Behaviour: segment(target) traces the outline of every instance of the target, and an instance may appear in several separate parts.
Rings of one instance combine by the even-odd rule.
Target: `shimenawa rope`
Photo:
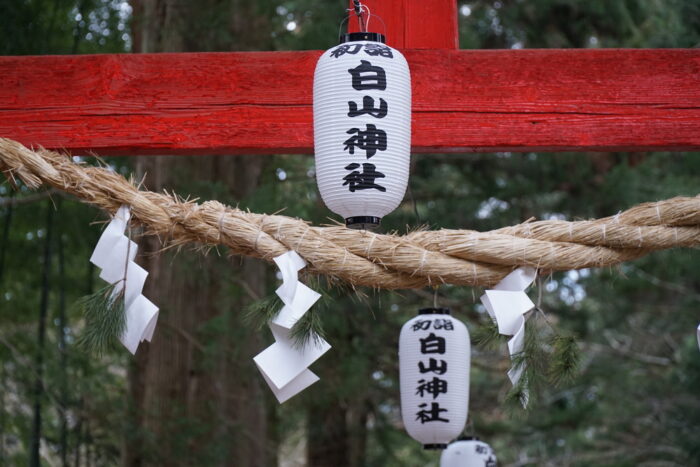
[[[476,286],[492,286],[516,267],[526,265],[547,271],[609,266],[637,258],[657,249],[700,246],[700,197],[680,197],[658,202],[641,204],[611,217],[587,221],[545,221],[529,222],[488,232],[461,230],[418,231],[402,236],[351,230],[341,226],[317,227],[299,219],[284,216],[250,213],[212,201],[199,203],[180,199],[175,195],[139,190],[133,182],[106,168],[94,167],[74,162],[69,156],[44,149],[32,150],[12,140],[0,138],[0,168],[11,182],[18,178],[33,190],[45,184],[69,193],[112,214],[123,204],[131,206],[134,220],[141,223],[149,233],[168,239],[174,244],[197,243],[207,245],[225,245],[235,254],[257,257],[269,261],[289,250],[295,250],[308,262],[310,271],[346,281],[352,285],[391,289],[417,288],[431,285],[448,284]]]

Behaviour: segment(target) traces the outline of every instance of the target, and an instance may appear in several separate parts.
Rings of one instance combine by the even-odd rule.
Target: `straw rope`
[[[31,150],[12,140],[0,138],[0,168],[11,182],[19,177],[30,189],[48,185],[69,193],[112,214],[123,204],[131,205],[133,219],[143,225],[149,233],[168,239],[174,244],[197,243],[207,245],[225,245],[235,254],[257,257],[268,261],[292,248],[308,261],[311,272],[343,280],[353,285],[392,289],[413,288],[443,284],[491,286],[517,266],[530,265],[542,270],[566,270],[613,265],[640,257],[652,251],[676,247],[695,247],[700,245],[700,196],[690,198],[680,197],[654,203],[642,204],[608,218],[579,222],[547,221],[530,222],[485,233],[466,230],[417,231],[404,236],[378,234],[341,227],[315,227],[302,220],[284,216],[255,214],[226,206],[216,201],[196,202],[180,199],[173,194],[139,190],[133,183],[111,170],[75,163],[69,156],[43,149]]]

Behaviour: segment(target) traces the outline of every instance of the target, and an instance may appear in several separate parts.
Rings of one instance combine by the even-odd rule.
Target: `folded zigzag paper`
[[[116,295],[124,291],[124,305],[126,316],[126,329],[120,340],[131,353],[135,354],[140,342],[144,340],[151,341],[154,332],[158,316],[158,307],[141,294],[148,272],[134,262],[138,247],[136,243],[132,241],[124,234],[130,218],[130,209],[126,206],[121,206],[102,234],[90,259],[91,262],[101,269],[99,277],[115,287],[112,294]]]
[[[266,381],[280,403],[284,402],[320,379],[307,368],[331,348],[324,339],[310,339],[302,348],[296,345],[290,335],[292,327],[310,308],[321,296],[298,280],[298,271],[306,266],[305,260],[292,250],[273,259],[282,273],[283,284],[275,291],[285,305],[269,325],[276,342],[256,356],[254,360]]]
[[[515,356],[523,351],[525,331],[525,314],[535,306],[524,291],[536,279],[537,269],[529,267],[522,267],[513,271],[503,279],[492,290],[486,290],[481,300],[487,311],[497,325],[500,334],[513,336],[508,342],[509,353],[512,361]],[[511,368],[508,373],[509,378],[514,386],[518,383],[526,366],[522,364]],[[528,396],[527,391],[524,391],[523,406],[527,406]]]

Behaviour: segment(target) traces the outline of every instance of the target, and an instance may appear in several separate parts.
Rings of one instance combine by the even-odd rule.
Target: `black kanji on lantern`
[[[417,320],[412,324],[412,329],[414,332],[420,330],[427,330],[430,328],[431,322],[430,320]]]
[[[445,319],[435,319],[433,323],[433,325],[434,329],[438,330],[443,329],[447,331],[451,331],[454,330],[453,322],[451,320]]]
[[[426,338],[420,338],[421,353],[424,354],[444,354],[446,345],[445,338],[438,336],[431,332]]]
[[[379,56],[387,58],[393,58],[393,54],[391,48],[385,45],[367,43],[364,48],[366,54],[372,56]]]
[[[416,394],[424,397],[425,393],[432,395],[435,400],[439,394],[447,394],[448,383],[447,381],[436,377],[432,377],[434,378],[431,380],[420,379],[418,382],[419,386],[417,387]]]
[[[363,107],[358,110],[358,104],[352,100],[348,102],[349,107],[348,116],[351,117],[355,117],[360,115],[367,114],[377,118],[383,118],[387,115],[388,109],[388,103],[382,98],[379,99],[379,107],[374,107],[374,98],[370,96],[363,96]]]
[[[366,158],[368,159],[375,155],[377,151],[384,151],[387,147],[387,136],[385,131],[378,129],[372,124],[366,124],[366,129],[362,130],[358,128],[352,128],[345,133],[353,135],[344,142],[344,149],[353,155],[356,147],[362,150],[366,151]]]
[[[361,165],[357,163],[352,163],[344,168],[353,172],[345,176],[343,186],[348,185],[349,190],[354,193],[356,190],[375,189],[385,192],[386,188],[375,183],[375,179],[380,178],[385,178],[384,174],[377,171],[375,165],[370,163],[362,163],[363,172],[361,173],[357,170]]]
[[[357,54],[362,48],[364,44],[342,44],[336,48],[331,51],[330,56],[334,58],[337,58],[347,53],[353,55]]]
[[[361,64],[354,68],[347,70],[352,76],[352,85],[354,89],[359,90],[386,90],[386,74],[383,68],[378,66],[373,66],[368,60],[361,60]]]
[[[447,412],[447,409],[440,408],[439,403],[432,402],[429,410],[423,409],[429,405],[425,403],[420,404],[418,407],[422,409],[416,415],[416,420],[420,420],[421,424],[425,424],[427,422],[432,422],[436,421],[443,422],[449,422],[449,419],[439,417],[442,412]]]
[[[444,374],[447,370],[447,362],[444,360],[439,360],[432,358],[430,358],[427,366],[421,360],[418,364],[419,369],[420,373],[426,373],[431,372],[440,375]]]

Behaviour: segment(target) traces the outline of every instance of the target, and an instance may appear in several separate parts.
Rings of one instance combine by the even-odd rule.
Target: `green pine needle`
[[[537,403],[546,387],[551,386],[558,386],[573,379],[576,375],[580,357],[577,342],[573,336],[560,334],[546,319],[542,313],[533,313],[526,322],[525,340],[522,352],[513,356],[511,363],[512,369],[525,365],[520,382],[506,395],[506,401],[513,409],[521,405],[526,389],[529,393],[530,398],[528,408]]]
[[[532,407],[531,403],[524,407],[525,402],[528,401],[528,397],[529,385],[527,381],[527,376],[524,374],[519,381],[507,394],[505,398],[505,406],[513,412],[523,410],[527,410]],[[530,392],[530,400],[532,396]]]
[[[124,333],[126,326],[123,291],[115,297],[111,297],[115,286],[110,285],[95,293],[81,298],[78,303],[83,310],[85,319],[85,326],[82,333],[78,336],[77,345],[84,350],[101,355],[118,347],[119,338]]]
[[[576,375],[578,370],[580,359],[580,354],[578,345],[575,337],[569,336],[555,335],[551,340],[551,345],[553,349],[549,371],[549,380],[557,387],[563,383],[571,381]]]
[[[487,350],[496,350],[507,337],[500,335],[497,324],[490,320],[487,324],[476,327],[472,333],[472,339],[475,345],[476,345]]]
[[[244,321],[254,327],[255,329],[260,330],[266,326],[271,320],[275,318],[281,309],[281,302],[275,294],[250,303],[245,309],[243,317]]]
[[[294,324],[290,334],[296,347],[303,349],[312,339],[316,345],[324,335],[319,309],[312,307]]]
[[[324,332],[320,316],[320,306],[324,301],[319,299],[319,302],[304,314],[301,319],[296,322],[291,331],[291,336],[295,346],[301,348],[308,344],[312,340],[317,343],[324,336]],[[281,301],[276,295],[272,295],[256,301],[247,306],[244,313],[244,321],[258,330],[263,328],[278,315],[282,307]]]

